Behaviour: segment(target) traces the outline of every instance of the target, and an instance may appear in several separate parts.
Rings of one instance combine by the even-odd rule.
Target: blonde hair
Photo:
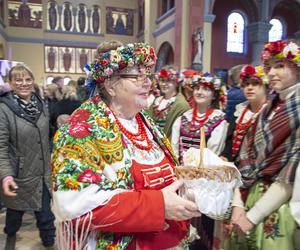
[[[66,85],[71,86],[73,87],[76,88],[78,87],[78,85],[77,81],[73,80],[70,80],[68,84]]]
[[[63,87],[62,92],[63,94],[62,95],[63,99],[77,100],[78,99],[77,95],[77,91],[75,87],[70,85],[67,85]]]
[[[13,67],[9,70],[8,77],[9,82],[10,82],[17,76],[23,75],[25,71],[26,72],[27,72],[32,79],[33,80],[34,80],[34,76],[30,68],[26,65],[22,63],[19,63]]]
[[[61,100],[62,98],[62,96],[59,90],[59,88],[57,84],[53,83],[47,85],[46,84],[45,89],[46,87],[52,97],[56,98],[57,100]]]

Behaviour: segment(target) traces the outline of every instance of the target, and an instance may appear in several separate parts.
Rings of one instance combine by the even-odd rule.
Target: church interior
[[[140,41],[145,41],[155,48],[158,56],[156,71],[165,65],[174,65],[181,68],[194,68],[203,72],[225,75],[228,69],[234,65],[247,63],[260,64],[259,56],[264,42],[282,39],[300,39],[300,3],[296,0],[230,0],[226,1],[218,0],[189,0],[185,1],[177,0],[91,0],[87,1],[75,0],[70,1],[56,0],[0,0],[0,57],[2,61],[1,74],[4,82],[8,63],[24,62],[33,70],[37,83],[42,85],[50,82],[56,76],[62,76],[67,82],[71,79],[75,80],[85,75],[83,68],[85,64],[91,62],[96,55],[97,45],[106,40],[118,40],[124,43]]]

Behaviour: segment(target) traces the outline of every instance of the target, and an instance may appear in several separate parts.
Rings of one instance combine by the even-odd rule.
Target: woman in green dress
[[[299,243],[294,240],[299,231],[287,203],[291,197],[296,169],[299,163],[300,153],[299,137],[300,131],[299,125],[300,109],[300,50],[299,45],[292,42],[278,41],[266,44],[262,54],[265,69],[269,79],[270,87],[275,93],[247,134],[243,141],[239,155],[239,169],[242,175],[244,183],[242,187],[236,191],[233,203],[233,211],[231,219],[233,230],[230,241],[228,241],[228,249],[260,249],[285,250],[300,249]]]

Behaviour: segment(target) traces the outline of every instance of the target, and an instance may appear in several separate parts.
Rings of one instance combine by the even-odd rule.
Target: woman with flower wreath
[[[52,158],[52,166],[54,186],[54,211],[58,224],[58,243],[59,249],[67,250],[76,249],[165,249],[175,247],[186,241],[189,226],[188,219],[200,216],[195,203],[179,197],[176,192],[183,183],[175,181],[174,168],[177,162],[167,138],[149,117],[141,110],[147,107],[147,100],[151,85],[147,71],[156,64],[156,56],[153,48],[143,43],[138,43],[123,45],[119,42],[103,42],[98,49],[98,56],[92,64],[85,66],[90,78],[90,84],[96,83],[100,94],[83,103],[56,133],[54,150]]]
[[[250,127],[255,121],[261,111],[267,103],[268,87],[268,80],[266,75],[265,75],[261,66],[254,67],[251,65],[246,65],[241,69],[240,76],[241,86],[244,96],[246,97],[247,101],[237,105],[235,109],[234,116],[234,121],[230,123],[228,128],[227,135],[226,143],[222,156],[226,157],[230,161],[234,161],[238,166],[238,156],[241,144],[246,133]]]
[[[155,99],[153,104],[150,107],[148,111],[149,114],[154,120],[157,124],[164,132],[169,139],[171,138],[172,126],[177,117],[181,115],[190,108],[190,107],[184,96],[179,92],[179,84],[181,80],[179,72],[171,67],[167,67],[160,70],[157,74],[158,81],[160,89],[162,96]]]
[[[244,96],[246,97],[247,101],[237,105],[234,113],[235,121],[230,122],[227,133],[226,145],[224,151],[222,152],[222,156],[227,158],[227,160],[235,162],[235,165],[238,166],[238,156],[243,139],[248,131],[249,131],[251,126],[255,121],[262,109],[267,105],[268,83],[267,76],[264,74],[261,66],[255,67],[251,65],[246,65],[241,69],[240,76],[241,83],[240,85]],[[227,219],[218,225],[220,226],[215,230],[214,249],[223,249],[232,228],[232,224]],[[239,207],[239,203],[235,204],[234,201],[232,205]]]
[[[244,184],[236,193],[233,204],[240,204],[234,207],[231,220],[234,227],[234,232],[228,245],[228,249],[299,249],[299,243],[294,242],[299,231],[289,209],[288,202],[291,197],[296,169],[299,164],[300,154],[299,129],[300,105],[300,46],[292,42],[280,41],[267,43],[262,53],[262,57],[269,80],[270,87],[276,92],[272,99],[262,110],[256,122],[251,126],[242,143],[239,155],[239,169],[242,175]]]
[[[193,94],[195,106],[176,119],[172,129],[172,139],[171,141],[173,150],[183,165],[183,154],[191,147],[200,148],[200,128],[204,126],[207,146],[211,150],[218,155],[222,152],[225,142],[225,137],[227,130],[228,124],[224,118],[224,113],[215,106],[219,103],[219,99],[218,86],[213,83],[218,83],[218,79],[214,78],[209,75],[201,77],[194,76],[191,82],[193,90]],[[212,249],[214,226],[214,221],[203,214],[194,225],[198,227],[197,228],[200,238],[191,245],[191,249]]]

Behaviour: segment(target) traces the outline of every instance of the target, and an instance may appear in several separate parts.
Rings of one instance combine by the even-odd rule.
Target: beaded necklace
[[[206,112],[203,118],[199,118],[198,114],[197,109],[195,106],[193,109],[192,119],[189,127],[189,131],[193,132],[199,130],[205,123],[209,117],[213,112],[214,110],[213,108],[209,108]]]
[[[141,117],[138,113],[135,117],[138,125],[138,129],[137,133],[133,133],[126,129],[122,124],[119,119],[115,116],[115,120],[121,131],[132,143],[134,145],[138,148],[142,150],[146,150],[147,151],[151,150],[153,145],[148,136]],[[146,145],[141,144],[143,143],[141,142],[146,141]]]
[[[160,103],[166,98],[162,98],[160,102],[153,107],[154,111],[155,117],[165,119],[167,115],[167,112],[166,112],[171,106],[174,102],[174,100],[169,102],[166,106],[165,108],[161,109],[159,109]],[[170,98],[170,99],[176,96],[177,94]]]
[[[252,111],[247,107],[245,108],[237,123],[234,131],[232,149],[232,157],[236,157],[239,151],[243,138],[247,131],[251,124],[252,125],[255,121],[257,116],[261,110],[267,102],[266,100],[265,102],[261,104],[257,110],[256,110],[248,121],[243,123],[244,117],[245,115],[248,111]]]

